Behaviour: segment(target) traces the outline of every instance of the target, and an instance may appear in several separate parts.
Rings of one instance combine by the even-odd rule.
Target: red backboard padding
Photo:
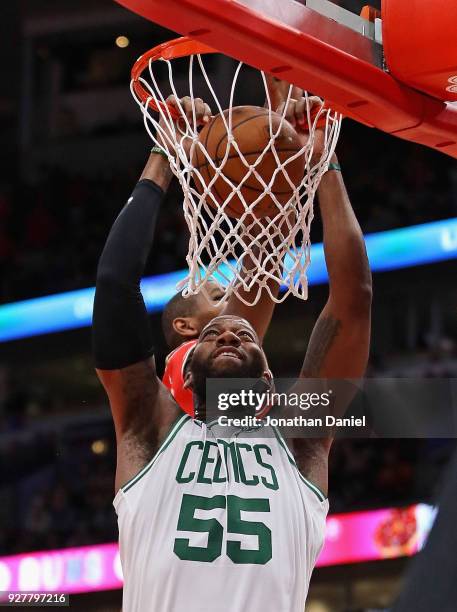
[[[457,0],[383,0],[382,5],[383,35],[384,50],[388,68],[394,77],[406,84],[441,100],[457,101]]]
[[[294,0],[206,0],[116,0],[133,11],[176,32],[191,37],[217,49],[222,53],[279,76],[324,98],[330,107],[365,124],[396,135],[437,149],[457,158],[457,106],[449,105],[412,89],[374,65],[372,43],[361,35],[323,16]]]

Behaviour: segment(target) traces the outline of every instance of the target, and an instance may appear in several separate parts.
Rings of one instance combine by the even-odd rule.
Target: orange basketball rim
[[[160,60],[169,60],[182,58],[194,55],[202,55],[216,53],[220,52],[205,44],[187,37],[180,37],[158,45],[140,56],[133,66],[131,72],[131,78],[132,88],[140,100],[152,110],[159,111],[159,108],[165,109],[164,103],[151,97],[151,92],[143,85],[142,78],[143,73],[151,64]],[[170,114],[173,119],[179,119],[180,114],[174,106],[166,105]],[[309,121],[313,122],[319,111],[317,107],[310,111]],[[325,127],[325,115],[317,123],[317,127]]]
[[[322,97],[332,109],[363,123],[399,137],[431,147],[457,158],[457,49],[453,24],[457,23],[457,3],[451,0],[432,2],[428,0],[383,0],[381,19],[373,12],[365,11],[364,15],[374,15],[378,36],[366,35],[372,25],[368,19],[361,19],[361,25],[354,28],[350,19],[345,21],[344,10],[327,0],[307,0],[306,4],[292,0],[169,0],[116,0],[121,4],[156,23],[187,36],[220,52],[272,74]]]

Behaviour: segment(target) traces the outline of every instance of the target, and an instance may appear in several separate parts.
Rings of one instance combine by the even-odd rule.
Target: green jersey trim
[[[279,443],[285,452],[291,465],[295,467],[300,478],[307,486],[318,498],[322,502],[327,499],[323,492],[315,485],[312,483],[302,475],[290,451],[280,433],[274,425],[272,428]]]
[[[153,466],[159,457],[171,443],[186,422],[190,421],[191,417],[187,415],[182,415],[175,420],[161,445],[153,457],[144,467],[140,472],[120,488],[125,493],[143,477]]]

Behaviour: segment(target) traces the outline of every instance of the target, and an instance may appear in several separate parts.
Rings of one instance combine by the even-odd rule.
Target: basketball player
[[[123,612],[233,612],[248,611],[303,612],[310,576],[323,542],[327,502],[327,463],[331,440],[304,441],[297,446],[295,460],[281,437],[257,438],[257,432],[219,431],[202,421],[206,409],[205,378],[230,376],[262,378],[268,384],[272,377],[256,331],[245,319],[231,315],[217,316],[201,331],[186,373],[186,383],[194,392],[197,419],[185,415],[156,375],[150,327],[138,284],[153,237],[158,208],[172,175],[166,160],[159,154],[153,156],[129,203],[120,214],[111,231],[98,267],[93,327],[95,360],[98,374],[109,396],[117,436],[116,506],[120,533],[120,546],[124,577]],[[344,190],[341,175],[336,167],[324,177],[328,187],[319,198],[324,224],[324,244],[330,283],[329,299],[316,324],[301,371],[301,377],[357,378],[363,375],[367,362],[370,323],[371,281],[363,237]],[[197,114],[202,121],[206,112],[202,106]],[[339,200],[331,196],[344,192],[344,197]]]

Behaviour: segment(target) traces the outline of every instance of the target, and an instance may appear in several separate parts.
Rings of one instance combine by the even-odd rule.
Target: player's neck
[[[205,422],[206,420],[206,405],[205,401],[201,399],[195,394],[193,395],[194,401],[194,408],[195,418],[201,421]]]

